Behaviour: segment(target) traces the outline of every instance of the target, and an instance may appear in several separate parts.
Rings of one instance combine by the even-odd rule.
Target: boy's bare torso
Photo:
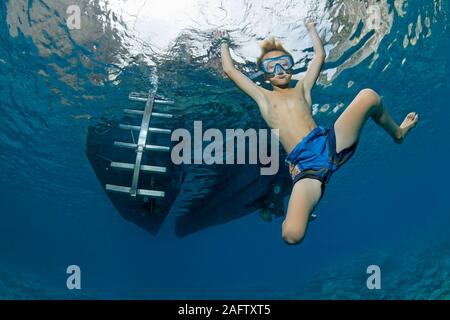
[[[309,94],[304,95],[303,85],[300,81],[295,87],[285,89],[282,91],[270,91],[260,87],[264,94],[265,99],[259,102],[258,105],[262,116],[270,128],[275,129],[279,129],[279,139],[285,150],[288,153],[312,130],[317,126],[312,116],[311,99]]]

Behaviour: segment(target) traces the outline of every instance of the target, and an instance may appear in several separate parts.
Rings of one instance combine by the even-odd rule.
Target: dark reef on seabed
[[[282,297],[286,299],[384,299],[407,300],[450,300],[450,237],[448,236],[429,241],[424,241],[418,246],[412,244],[408,250],[396,252],[380,251],[368,253],[363,256],[346,261],[323,270],[314,277],[307,285],[305,292],[299,292],[297,295]],[[366,273],[367,267],[373,264],[379,265],[381,272],[381,289],[369,290],[366,285],[367,278],[371,275]]]
[[[82,299],[95,299],[95,297],[91,295],[87,295],[79,291],[60,288],[55,288],[40,280],[31,275],[25,274],[14,274],[5,270],[0,270],[0,300],[59,300]]]

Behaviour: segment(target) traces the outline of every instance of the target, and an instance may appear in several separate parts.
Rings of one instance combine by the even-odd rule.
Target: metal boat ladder
[[[157,190],[147,190],[138,188],[140,174],[141,172],[153,174],[164,174],[168,171],[166,167],[147,165],[142,164],[142,160],[144,152],[170,152],[170,147],[164,146],[147,144],[147,138],[149,133],[160,134],[170,134],[172,130],[150,127],[150,122],[153,117],[158,118],[171,119],[174,115],[166,113],[153,112],[153,108],[155,104],[166,105],[174,105],[174,101],[157,98],[156,89],[147,94],[143,95],[142,93],[132,92],[129,95],[129,101],[146,102],[145,110],[124,109],[124,113],[128,115],[142,116],[141,127],[127,124],[119,124],[120,129],[135,131],[139,131],[139,137],[137,143],[115,141],[114,146],[122,148],[134,149],[136,153],[135,163],[130,163],[116,162],[112,161],[110,166],[115,169],[128,170],[133,172],[131,186],[121,186],[109,184],[105,186],[106,190],[113,192],[126,193],[131,195],[131,197],[142,196],[157,198],[164,198],[166,192]]]

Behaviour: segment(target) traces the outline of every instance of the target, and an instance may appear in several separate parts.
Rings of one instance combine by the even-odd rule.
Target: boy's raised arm
[[[226,41],[222,41],[221,46],[221,58],[223,70],[228,77],[243,91],[256,101],[258,104],[264,99],[264,95],[261,88],[260,88],[251,80],[237,69],[234,66],[232,58],[230,54],[228,43]],[[215,33],[215,36],[224,39],[224,33],[219,31]]]
[[[314,51],[314,57],[310,63],[307,71],[303,81],[305,91],[310,91],[314,85],[320,73],[321,69],[326,57],[326,54],[321,40],[319,36],[313,23],[306,22],[305,25],[310,33],[312,39]]]
[[[229,74],[227,73],[236,69],[233,62],[230,52],[229,48],[228,43],[223,37],[222,40],[220,47],[221,47],[221,59],[223,70],[226,74]]]

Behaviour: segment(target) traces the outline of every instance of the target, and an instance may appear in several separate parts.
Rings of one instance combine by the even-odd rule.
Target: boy
[[[292,74],[293,58],[275,38],[267,39],[261,44],[262,52],[257,61],[257,68],[262,70],[272,86],[272,92],[260,87],[235,68],[229,50],[227,32],[215,31],[214,36],[221,39],[221,59],[224,72],[235,84],[256,102],[264,119],[269,127],[279,129],[279,139],[288,156],[285,161],[289,168],[293,183],[293,187],[289,201],[286,217],[282,225],[282,236],[287,244],[299,244],[304,237],[308,222],[314,209],[322,197],[326,186],[332,174],[354,154],[362,130],[367,119],[371,118],[391,136],[399,145],[418,121],[418,114],[414,112],[408,114],[400,126],[396,124],[383,104],[379,95],[373,90],[368,88],[361,90],[350,104],[330,128],[318,126],[312,116],[311,91],[317,79],[326,56],[323,46],[313,23],[304,23],[311,36],[314,49],[314,57],[308,67],[306,74],[300,77]],[[295,87],[291,87],[291,79],[299,80]]]

